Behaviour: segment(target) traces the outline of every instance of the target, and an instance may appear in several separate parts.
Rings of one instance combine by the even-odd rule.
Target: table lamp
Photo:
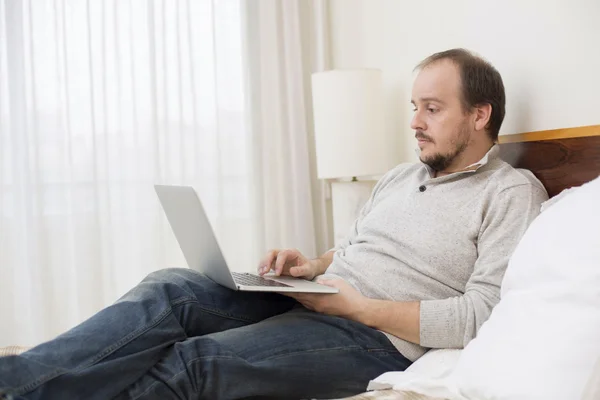
[[[351,69],[319,72],[312,75],[312,94],[318,178],[331,181],[331,187],[334,233],[334,241],[337,246],[348,233],[361,208],[368,199],[375,183],[372,177],[383,174],[398,164],[400,157],[397,138],[390,132],[386,132],[384,117],[385,112],[383,90],[382,71],[375,69]],[[358,177],[368,178],[361,181]]]

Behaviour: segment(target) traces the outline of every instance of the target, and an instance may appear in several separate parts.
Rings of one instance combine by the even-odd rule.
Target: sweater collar
[[[478,161],[462,169],[445,176],[450,176],[463,173],[474,172],[491,162],[493,160],[498,158],[500,149],[498,144],[494,144],[482,158]],[[433,169],[426,164],[422,163],[427,170],[430,177],[433,177],[435,172]]]

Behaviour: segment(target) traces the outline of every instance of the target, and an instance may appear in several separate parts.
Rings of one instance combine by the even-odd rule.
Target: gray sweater
[[[341,277],[369,298],[398,301],[420,301],[420,346],[385,333],[404,356],[414,361],[424,354],[428,348],[462,348],[473,338],[499,300],[501,282],[511,254],[530,223],[538,215],[541,203],[548,198],[544,186],[528,171],[514,169],[498,157],[499,147],[494,145],[483,159],[463,171],[432,179],[432,171],[424,164],[402,164],[387,173],[377,184],[370,199],[364,207],[345,241],[338,247],[326,275]]]

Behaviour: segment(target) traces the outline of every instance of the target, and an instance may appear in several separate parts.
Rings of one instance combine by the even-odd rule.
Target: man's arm
[[[531,222],[539,212],[540,204],[548,197],[544,190],[536,186],[520,185],[505,190],[498,195],[483,222],[477,245],[479,255],[463,295],[445,299],[408,302],[402,302],[368,299],[347,283],[341,279],[321,280],[322,283],[339,289],[339,293],[334,295],[297,294],[292,296],[310,309],[355,320],[408,341],[432,348],[462,348],[475,336],[479,328],[488,318],[492,309],[499,300],[501,282],[510,257],[521,237]]]
[[[489,317],[493,308],[500,300],[500,288],[510,258],[518,243],[532,221],[539,213],[541,203],[547,199],[547,194],[541,185],[529,184],[520,184],[503,190],[494,197],[482,222],[477,241],[478,257],[473,267],[473,271],[465,286],[464,295],[445,299],[420,301],[420,344],[425,347],[434,348],[463,348],[475,337],[480,327]]]
[[[356,320],[368,326],[387,333],[416,344],[420,344],[420,303],[416,301],[414,302],[399,302],[383,300],[366,299],[365,307],[357,313]]]
[[[334,315],[357,321],[374,328],[415,343],[419,343],[419,302],[400,302],[371,299],[364,296],[344,280],[340,279],[328,279],[320,278],[317,282],[339,289],[339,294],[287,293],[281,293],[294,298],[306,307],[311,310],[330,315]]]

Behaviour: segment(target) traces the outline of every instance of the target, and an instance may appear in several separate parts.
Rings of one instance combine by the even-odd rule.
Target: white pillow
[[[576,186],[574,187],[568,188],[563,190],[558,194],[549,199],[541,204],[540,212],[543,212],[551,206],[559,201],[563,198],[570,194],[571,194],[577,190],[580,186]]]
[[[431,349],[407,368],[405,372],[409,372],[422,375],[431,378],[439,379],[444,378],[452,372],[461,354],[462,350],[460,349]]]
[[[582,399],[583,400],[595,400],[600,399],[600,356],[599,356],[593,371],[586,385]]]
[[[472,399],[552,399],[563,400],[580,399],[600,353],[600,177],[566,196],[535,219],[518,245],[510,261],[501,289],[501,300],[480,330],[476,338],[466,347],[449,379],[464,397]]]

